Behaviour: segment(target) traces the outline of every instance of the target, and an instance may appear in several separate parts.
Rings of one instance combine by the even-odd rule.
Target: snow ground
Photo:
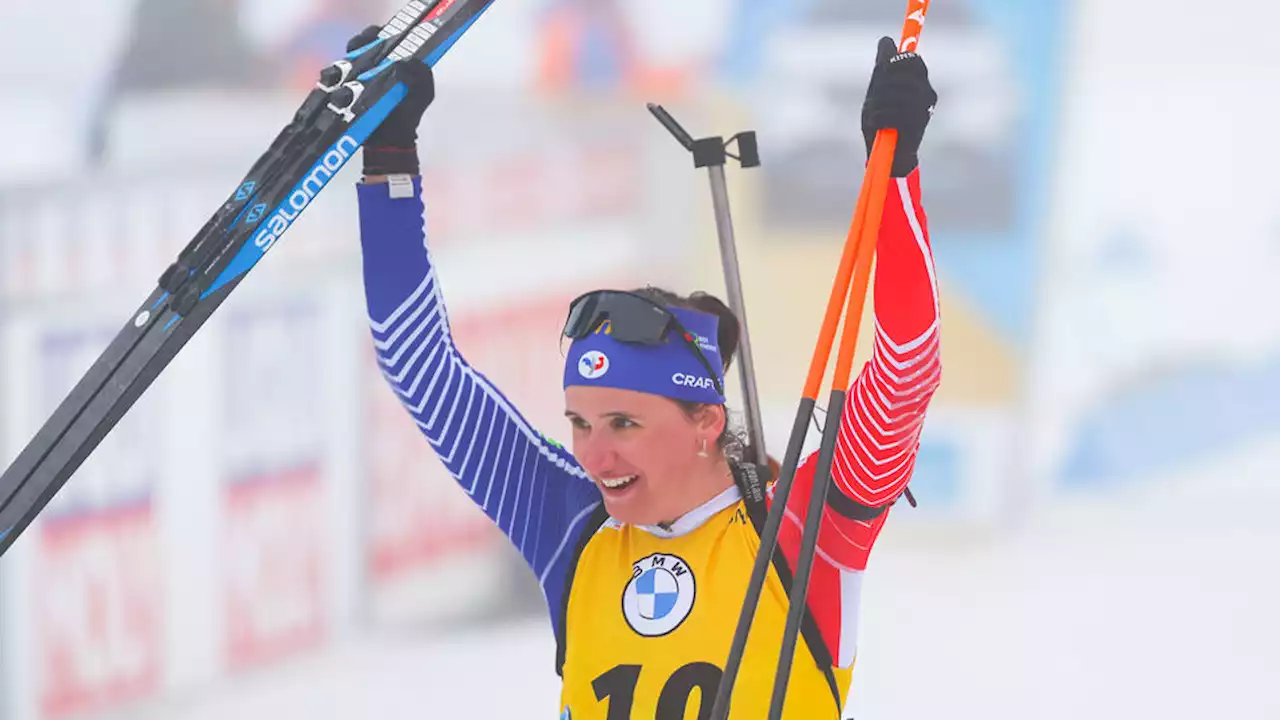
[[[1058,503],[1016,533],[996,539],[928,540],[898,536],[887,530],[868,575],[862,624],[862,655],[848,714],[861,720],[920,718],[1091,718],[1233,718],[1280,718],[1280,696],[1268,686],[1280,672],[1280,582],[1276,559],[1280,541],[1275,505],[1280,498],[1280,444],[1273,443],[1226,461],[1107,497],[1107,502]],[[148,713],[169,720],[316,718],[556,718],[558,689],[552,666],[553,641],[542,619],[529,619],[441,636],[360,637],[315,657],[228,684]]]

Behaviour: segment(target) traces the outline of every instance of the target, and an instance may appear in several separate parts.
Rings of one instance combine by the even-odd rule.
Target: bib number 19
[[[668,678],[661,692],[657,703],[655,720],[683,720],[688,702],[695,687],[700,690],[701,699],[696,720],[709,720],[712,708],[710,700],[714,698],[722,675],[722,669],[712,664],[701,661],[681,666]],[[608,701],[608,713],[605,720],[630,720],[635,694],[642,668],[638,665],[618,665],[596,678],[591,684],[599,701]]]

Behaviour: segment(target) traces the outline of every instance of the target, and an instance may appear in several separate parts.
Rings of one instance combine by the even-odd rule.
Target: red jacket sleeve
[[[830,493],[875,509],[891,504],[902,494],[913,472],[927,406],[940,382],[939,296],[926,219],[921,203],[919,169],[907,177],[891,181],[877,245],[874,291],[875,339],[871,358],[849,389],[835,452]],[[856,645],[857,610],[862,576],[872,546],[888,515],[888,508],[872,521],[847,518],[828,505],[824,511],[809,594],[809,606],[839,666],[851,665]],[[806,458],[797,472],[779,539],[785,558],[795,568],[817,460],[816,453]]]

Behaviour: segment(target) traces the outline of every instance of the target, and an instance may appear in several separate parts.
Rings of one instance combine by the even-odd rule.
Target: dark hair
[[[648,286],[631,292],[666,306],[699,311],[718,317],[717,341],[723,364],[722,370],[726,375],[738,348],[741,329],[739,320],[735,314],[723,301],[711,294],[699,291],[684,297],[666,289]],[[744,437],[737,431],[731,429],[726,407],[726,426],[717,440],[717,446],[731,459],[740,459],[746,443]],[[679,400],[672,400],[691,418],[708,404]]]

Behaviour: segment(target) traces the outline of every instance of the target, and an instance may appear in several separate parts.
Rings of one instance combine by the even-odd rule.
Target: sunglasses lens
[[[598,294],[591,294],[580,297],[572,303],[565,324],[563,334],[567,337],[574,339],[580,339],[590,333],[599,320],[596,310],[598,303]]]
[[[594,332],[604,331],[620,342],[647,344],[655,344],[663,342],[672,317],[666,310],[644,299],[626,293],[599,291],[580,297],[572,303],[564,327],[563,335],[575,339],[580,339]]]
[[[671,317],[666,311],[643,300],[621,294],[608,303],[611,336],[622,342],[645,344],[657,344],[665,341],[666,332],[670,324]]]

